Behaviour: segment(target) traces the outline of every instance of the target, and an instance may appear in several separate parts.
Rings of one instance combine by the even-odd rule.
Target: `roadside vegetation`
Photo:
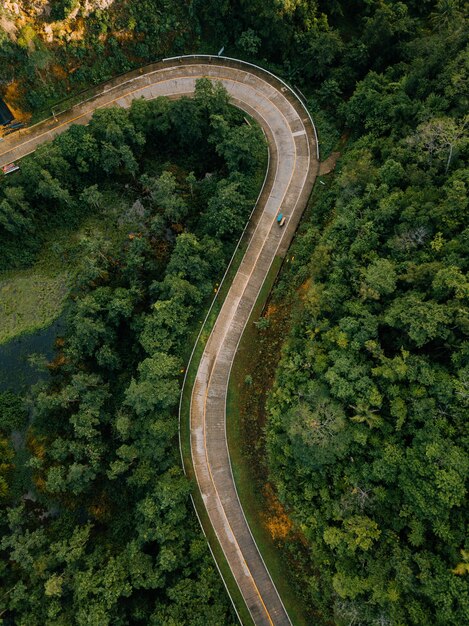
[[[89,229],[79,240],[86,253],[81,255],[66,309],[65,328],[53,361],[47,364],[50,382],[37,385],[26,400],[7,392],[0,395],[0,407],[3,456],[1,491],[1,529],[3,620],[20,625],[67,624],[231,624],[235,619],[188,498],[191,488],[181,469],[177,439],[177,410],[187,339],[201,317],[256,198],[264,174],[266,151],[263,135],[257,124],[246,125],[243,113],[231,107],[223,87],[201,79],[193,99],[135,101],[130,110],[108,109],[98,112],[88,127],[75,127],[25,160],[19,177],[3,181],[3,196],[28,198],[28,204],[10,206],[12,230],[5,234],[5,263],[22,265],[36,255],[47,236],[45,225],[80,221],[105,210],[110,187],[128,201],[119,218],[121,227],[117,239]]]
[[[64,97],[144,63],[180,53],[223,51],[268,67],[301,89],[317,123],[322,158],[337,148],[343,153],[335,171],[316,187],[310,210],[274,288],[273,307],[291,307],[284,320],[285,342],[267,405],[255,406],[261,379],[249,371],[236,382],[242,403],[241,439],[249,436],[251,454],[240,460],[239,481],[250,484],[243,469],[254,471],[256,485],[270,485],[278,516],[290,530],[284,547],[291,562],[301,564],[292,574],[315,624],[383,626],[457,626],[469,622],[467,516],[469,359],[468,266],[468,12],[464,0],[333,0],[293,0],[205,2],[140,1],[87,3],[87,9],[63,0],[51,3],[51,13],[17,19],[6,6],[0,10],[11,26],[0,33],[0,89],[14,105],[39,117]],[[7,426],[3,430],[5,503],[12,509],[3,522],[4,581],[10,621],[21,624],[57,624],[82,623],[226,624],[231,620],[223,591],[187,507],[187,489],[176,458],[174,410],[178,377],[188,350],[187,337],[197,335],[188,318],[203,312],[238,231],[229,206],[247,216],[253,198],[257,140],[215,90],[203,104],[202,91],[193,103],[135,102],[130,112],[102,111],[87,129],[78,127],[26,161],[18,177],[1,181],[0,223],[1,269],[20,272],[36,263],[50,230],[68,224],[77,229],[109,205],[103,199],[112,187],[125,202],[125,235],[116,248],[106,235],[84,235],[65,342],[52,368],[52,384],[31,399],[33,420],[27,438],[36,501],[21,502],[8,485],[15,463]],[[278,352],[264,346],[272,377]],[[229,143],[236,158],[233,166],[224,133],[236,125]],[[271,331],[258,322],[259,342]],[[275,314],[262,314],[275,326]]]
[[[467,518],[469,359],[468,349],[469,321],[468,243],[467,92],[463,92],[460,71],[465,45],[462,29],[443,29],[402,46],[401,61],[381,73],[370,72],[340,109],[352,133],[333,178],[317,190],[305,229],[292,250],[295,260],[277,286],[277,299],[301,285],[302,309],[294,315],[268,402],[267,445],[270,474],[280,497],[308,544],[309,566],[304,573],[304,594],[320,616],[314,623],[361,624],[458,625],[469,621]]]

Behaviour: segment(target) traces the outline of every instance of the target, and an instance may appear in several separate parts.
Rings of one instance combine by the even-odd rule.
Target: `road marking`
[[[292,133],[293,138],[294,137],[304,135],[306,134],[306,130],[304,129]]]
[[[220,497],[212,472],[210,463],[208,457],[208,449],[206,443],[206,407],[210,385],[214,368],[212,366],[206,386],[204,397],[202,417],[203,421],[202,424],[206,465],[215,494],[218,506],[215,508],[220,516],[223,511],[223,515],[230,529],[231,527],[227,514]],[[265,604],[259,589],[252,574],[239,544],[233,531],[232,535],[235,541],[237,549],[237,552],[242,561],[241,565],[247,570],[250,579],[254,587],[254,589],[263,607],[268,620],[271,626],[274,626],[270,613]],[[254,271],[258,259],[263,249],[265,243],[276,219],[274,218],[266,235],[263,241],[260,252],[257,254],[254,266],[249,275],[241,274],[238,269],[237,275],[239,274],[247,279],[244,284],[241,297],[237,297],[236,307],[234,307],[234,313],[231,317],[231,322],[234,318],[234,316],[238,307],[239,301],[244,294],[249,283],[249,279]],[[262,213],[249,240],[243,260],[244,260],[261,222]],[[213,362],[215,364],[229,329],[229,327],[224,330],[223,336]],[[214,530],[226,559],[229,565],[229,560],[225,552],[223,544],[218,535],[216,527],[212,524]],[[211,332],[202,356],[202,361],[204,357],[208,358],[206,351],[209,341],[215,330],[216,322]],[[194,464],[194,469],[199,489],[203,497],[204,493],[201,487],[199,479],[199,473]],[[190,411],[190,415],[191,431],[192,429],[192,401],[194,393],[195,385],[194,385],[191,396]],[[290,176],[289,182],[282,197],[285,197],[291,182],[295,168],[292,168],[292,172]],[[280,147],[277,143],[274,132],[272,130],[272,134],[277,150],[277,155],[280,155]],[[255,621],[242,590],[240,590],[249,612],[254,621]],[[282,111],[274,103],[274,106],[284,119],[287,126],[287,121]],[[277,177],[280,159],[277,156],[276,165],[276,171],[274,181]],[[283,606],[280,596],[272,580],[271,581],[273,586],[282,605]],[[264,208],[268,201],[271,197],[274,186],[274,184],[265,203]],[[260,114],[269,128],[268,120],[261,114]],[[254,545],[260,556],[259,548],[254,540]],[[236,577],[232,571],[235,580],[239,588],[239,584]],[[200,364],[196,376],[196,382],[200,369]],[[285,614],[290,622],[288,614],[285,610]],[[231,287],[227,295],[225,301],[226,303]],[[270,575],[266,567],[267,574],[271,580]],[[248,530],[249,526],[244,516]],[[295,163],[296,161],[296,147],[295,149]],[[210,513],[207,508],[207,510],[210,519]],[[236,486],[234,485],[235,493],[236,491]],[[228,447],[226,443],[226,447],[228,451]],[[242,265],[242,260],[240,266]]]
[[[278,598],[288,620],[291,624],[290,618],[283,604],[281,597],[276,588],[275,584],[272,579],[269,571],[264,561],[261,553],[253,536],[240,501],[239,496],[234,479],[231,463],[231,458],[229,452],[229,448],[226,436],[226,395],[227,389],[225,389],[224,419],[225,425],[225,442],[227,450],[231,476],[236,496],[239,506],[247,527],[260,558],[275,590]],[[231,375],[231,371],[236,354],[247,324],[249,320],[258,297],[267,276],[266,274],[257,292],[256,298],[250,308],[249,313],[243,326],[243,329],[240,335],[231,361],[228,373],[228,384]],[[277,245],[276,249],[269,266],[269,270],[285,237],[287,231],[283,231]],[[216,365],[223,341],[222,341],[213,362],[212,372],[216,367]],[[306,184],[309,167],[304,172],[303,185]],[[298,194],[292,213],[294,213],[300,198]],[[308,141],[308,161],[311,162],[311,153]],[[285,193],[286,194],[290,186],[293,175],[293,172]],[[270,235],[271,229],[269,229],[269,232],[264,240],[264,245]],[[204,440],[206,436],[205,420],[204,421]],[[252,271],[253,272],[257,263],[257,258]],[[224,511],[223,503],[220,502],[220,503]],[[215,330],[215,326],[212,330],[212,334]],[[207,394],[209,384],[208,382],[207,389]],[[295,161],[296,159],[296,150],[295,152]],[[227,330],[223,336],[226,336]],[[217,488],[214,483],[215,490]],[[270,615],[267,616],[270,620]]]

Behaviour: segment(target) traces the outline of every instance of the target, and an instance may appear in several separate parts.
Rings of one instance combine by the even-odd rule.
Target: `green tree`
[[[176,404],[179,397],[179,386],[177,378],[180,366],[177,358],[166,354],[156,352],[153,356],[142,361],[139,367],[139,378],[132,381],[126,393],[126,403],[133,408],[138,415],[147,414],[155,410],[164,410],[172,407]]]

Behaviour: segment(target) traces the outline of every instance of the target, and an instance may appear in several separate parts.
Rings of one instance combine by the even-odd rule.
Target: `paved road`
[[[135,97],[179,96],[193,93],[197,78],[204,76],[221,81],[229,93],[234,104],[254,117],[264,129],[269,145],[269,170],[248,230],[249,244],[206,346],[197,374],[191,397],[191,450],[196,479],[211,522],[233,574],[256,626],[289,626],[290,621],[251,534],[238,498],[232,474],[226,436],[226,398],[229,375],[238,344],[260,290],[274,258],[286,253],[313,186],[318,168],[317,147],[311,121],[301,103],[281,81],[257,68],[229,59],[193,57],[165,61],[115,79],[100,89],[93,97],[66,113],[9,137],[0,145],[0,166],[20,158],[34,151],[37,146],[67,129],[73,123],[86,125],[95,109],[113,105],[128,107]],[[275,220],[280,209],[287,218],[285,228],[279,228]]]

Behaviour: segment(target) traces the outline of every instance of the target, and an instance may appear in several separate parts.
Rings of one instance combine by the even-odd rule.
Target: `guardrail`
[[[317,131],[313,120],[305,102],[305,97],[301,92],[296,90],[281,78],[277,76],[270,71],[260,66],[250,62],[225,56],[196,54],[190,55],[181,55],[173,57],[163,58],[163,62],[179,60],[180,59],[196,59],[200,58],[209,59],[209,61],[218,60],[230,61],[239,64],[246,65],[268,75],[275,80],[279,82],[292,93],[295,98],[301,103],[309,119],[314,131],[316,147],[316,154],[318,161],[320,157],[319,152],[319,145]]]
[[[319,162],[319,145],[316,127],[306,105],[304,95],[289,85],[281,78],[277,76],[270,71],[250,62],[237,59],[231,57],[208,55],[200,55],[192,54],[165,58],[159,62],[150,64],[116,77],[94,89],[87,98],[74,103],[69,108],[65,108],[59,113],[53,108],[53,116],[45,119],[29,127],[28,131],[51,120],[57,121],[56,116],[67,112],[125,85],[156,73],[169,66],[169,62],[205,62],[234,67],[249,68],[250,72],[270,84],[282,85],[280,90],[283,94],[286,89],[296,103],[300,104],[310,122],[314,133],[317,158]],[[195,352],[208,319],[219,296],[220,290],[232,265],[233,261],[242,241],[262,193],[268,176],[269,167],[267,167],[266,176],[257,200],[245,225],[232,257],[222,278],[218,289],[211,303],[200,329],[187,365],[182,386],[178,413],[179,423],[179,443],[182,462],[185,472],[185,465],[181,439],[181,415],[182,403],[189,370]],[[221,576],[236,612],[236,608],[223,575]],[[194,508],[204,533],[205,532],[194,502]],[[214,556],[216,565],[220,572],[219,566]],[[119,80],[126,76],[127,80]],[[76,95],[71,98],[76,99]]]
[[[213,308],[221,292],[221,288],[224,284],[252,217],[257,206],[265,186],[269,170],[270,156],[270,146],[269,148],[269,160],[264,181],[255,204],[237,243],[235,250],[230,260],[205,317],[202,323],[187,364],[182,383],[178,414],[179,426],[178,430],[181,459],[184,471],[186,474],[185,460],[181,435],[182,408],[186,389],[186,385],[193,359],[202,335]],[[319,146],[317,133],[315,125],[305,103],[304,95],[298,93],[282,79],[276,76],[272,72],[254,64],[229,57],[205,55],[186,55],[166,58],[162,62],[178,61],[185,59],[206,59],[210,62],[228,61],[230,63],[246,65],[258,72],[267,74],[270,78],[279,83],[291,93],[297,102],[301,104],[309,119],[314,132],[317,158],[319,163]],[[213,552],[195,503],[192,497],[192,502],[199,522],[226,589],[240,621],[240,617],[227,584]],[[235,482],[234,484],[236,494],[240,503],[240,507],[253,541],[256,546],[267,573],[274,587],[276,586],[265,563],[256,541],[253,535],[241,504]],[[279,601],[283,605],[282,599],[277,590]],[[231,475],[233,475],[231,464],[231,458],[229,458]],[[288,613],[284,606],[285,612],[289,619]]]
[[[298,88],[294,88],[281,78],[269,70],[251,62],[226,56],[211,55],[205,54],[189,54],[170,57],[144,65],[136,69],[117,75],[110,79],[93,88],[81,91],[69,97],[59,101],[51,107],[51,115],[43,119],[28,127],[28,130],[49,120],[56,120],[57,116],[67,112],[76,107],[84,104],[121,86],[127,82],[132,82],[140,78],[145,75],[150,75],[162,69],[164,63],[186,59],[205,59],[210,62],[223,60],[228,62],[247,66],[269,76],[276,81],[282,84],[302,105],[314,130],[317,156],[318,160],[320,156],[319,151],[319,144],[316,126],[306,105],[306,98]],[[73,102],[80,94],[91,94],[86,99]],[[71,102],[71,106],[66,106],[60,111],[55,110],[63,103]],[[126,76],[130,77],[124,83],[118,80]]]

